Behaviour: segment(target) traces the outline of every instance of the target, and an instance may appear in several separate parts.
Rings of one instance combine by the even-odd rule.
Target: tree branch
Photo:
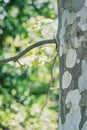
[[[42,45],[47,44],[52,44],[50,43],[56,44],[56,40],[54,39],[47,39],[49,40],[44,40],[37,42],[34,44],[28,47],[18,54],[17,55],[6,59],[0,60],[0,64],[2,64],[13,61],[15,62],[19,60],[17,59],[19,59],[28,52],[33,49]]]

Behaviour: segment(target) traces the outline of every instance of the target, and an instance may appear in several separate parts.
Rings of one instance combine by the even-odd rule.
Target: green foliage
[[[53,59],[56,55],[55,46],[50,45],[52,46],[47,45],[33,50],[29,52],[23,57],[19,60],[19,62],[24,65],[20,65],[19,63],[14,63],[12,62],[8,64],[1,64],[0,67],[0,130],[45,130],[43,129],[50,130],[48,129],[53,130],[59,129],[57,127],[57,122],[58,116],[57,118],[58,103],[57,105],[58,99],[58,93],[57,89],[55,89],[58,85],[58,78],[59,74],[58,67],[58,58],[55,64],[53,70],[52,67],[53,63]],[[56,33],[57,23],[52,19],[56,18],[55,8],[52,6],[57,4],[52,1],[54,0],[23,0],[0,0],[0,59],[1,59],[13,56],[31,44],[32,44],[37,41],[47,38],[52,38],[54,37]],[[50,86],[54,89],[53,90],[49,90]],[[53,81],[51,84],[51,79],[53,75]],[[49,91],[49,96],[48,94]]]

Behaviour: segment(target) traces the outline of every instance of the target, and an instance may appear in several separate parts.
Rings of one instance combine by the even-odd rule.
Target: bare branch
[[[0,60],[0,64],[2,64],[13,61],[15,62],[19,60],[17,59],[19,59],[28,52],[33,49],[42,45],[47,44],[53,44],[51,43],[55,44],[56,44],[56,43],[55,39],[47,39],[49,40],[44,40],[37,42],[34,44],[28,47],[18,54],[17,55],[6,59]]]
[[[18,64],[22,67],[26,65],[21,64],[17,59]]]

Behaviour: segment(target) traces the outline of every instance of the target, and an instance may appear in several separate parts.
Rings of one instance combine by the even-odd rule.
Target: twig
[[[0,60],[0,64],[2,64],[13,61],[15,62],[19,60],[17,59],[19,59],[28,52],[33,49],[42,45],[49,44],[53,44],[51,43],[56,44],[55,40],[53,39],[47,39],[49,40],[45,40],[37,42],[34,44],[28,47],[18,54],[17,55],[6,59]]]
[[[19,60],[17,60],[18,64],[22,67],[26,65],[21,64]]]
[[[51,67],[50,74],[51,72],[50,84],[48,88],[47,95],[46,96],[46,100],[44,104],[41,109],[41,112],[39,113],[38,120],[39,120],[42,114],[44,109],[46,106],[48,102],[49,92],[50,92],[50,88],[52,88],[52,84],[54,79],[53,74],[53,70],[56,60],[58,54],[55,55],[57,56],[53,57],[55,58],[51,60],[54,61],[51,63],[53,63]]]
[[[57,87],[51,87],[50,90],[57,90],[55,89],[59,90],[61,88]]]

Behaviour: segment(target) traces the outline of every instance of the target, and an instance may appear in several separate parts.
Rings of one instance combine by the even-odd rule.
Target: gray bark
[[[59,18],[58,25],[58,31],[57,38],[59,45],[59,53],[60,71],[60,100],[59,123],[59,130],[87,130],[87,0],[58,0],[58,20]]]

